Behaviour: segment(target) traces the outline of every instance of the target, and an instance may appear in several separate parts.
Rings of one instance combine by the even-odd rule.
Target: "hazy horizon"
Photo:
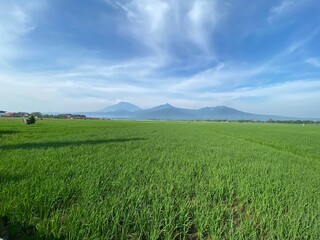
[[[130,102],[144,109],[167,103],[176,107],[193,109],[205,107],[226,106],[250,113],[286,116],[320,118],[320,13],[320,2],[315,0],[254,1],[249,4],[245,1],[181,0],[174,1],[158,0],[121,0],[65,1],[61,0],[35,1],[22,2],[17,0],[7,1],[0,0],[0,110],[12,111],[69,112],[85,112],[96,111],[120,102]]]

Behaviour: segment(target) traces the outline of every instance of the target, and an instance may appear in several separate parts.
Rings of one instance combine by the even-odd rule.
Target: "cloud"
[[[137,41],[142,43],[157,53],[165,55],[165,50],[167,47],[168,42],[168,38],[170,33],[167,28],[169,21],[169,17],[170,7],[168,3],[164,1],[157,0],[153,1],[133,1],[126,5],[119,4],[122,10],[126,12],[127,21],[123,23],[124,32],[128,33],[136,39]]]
[[[140,85],[145,84],[151,86],[158,71],[162,68],[167,65],[168,59],[159,57],[148,57],[144,58],[135,58],[130,60],[118,61],[110,62],[109,60],[97,59],[88,59],[82,63],[78,64],[71,68],[62,72],[48,73],[57,78],[62,79],[68,78],[77,81],[86,81],[90,80],[96,83],[116,84],[133,84]]]
[[[199,72],[192,76],[174,79],[172,86],[170,89],[175,92],[186,91],[186,92],[205,91],[209,91],[213,89],[228,88],[233,88],[238,85],[248,85],[252,84],[252,78],[269,72],[274,72],[276,68],[264,64],[255,66],[248,67],[242,66],[237,66],[221,62],[214,67],[213,68],[209,68],[203,71]]]
[[[268,19],[269,22],[275,21],[277,19],[289,13],[293,10],[294,10],[297,4],[298,3],[294,0],[283,0],[280,4],[272,8],[271,7],[270,13]]]
[[[44,73],[42,74],[25,76],[25,74],[8,75],[4,74],[0,74],[1,96],[1,108],[6,110],[15,111],[33,111],[54,112],[69,111],[73,112],[82,111],[93,111],[114,103],[114,99],[122,98],[126,99],[128,95],[130,100],[137,98],[143,94],[147,94],[152,90],[145,88],[133,85],[121,83],[77,81],[73,78],[61,78]]]
[[[36,28],[36,24],[33,19],[36,12],[41,10],[45,6],[41,3],[37,3],[32,1],[22,3],[18,1],[8,1],[1,3],[0,10],[0,66],[8,66],[8,61],[22,55],[27,52],[19,46],[20,42],[23,38],[25,36]]]
[[[92,111],[100,109],[117,101],[131,101],[136,102],[136,99],[140,99],[143,107],[146,103],[142,96],[146,99],[155,98],[156,94],[160,100],[161,90],[156,90],[161,79],[154,79],[155,72],[163,65],[166,60],[159,58],[144,58],[118,62],[109,62],[108,60],[88,59],[82,64],[63,70],[59,69],[55,70],[47,70],[27,72],[21,70],[17,72],[7,70],[5,73],[0,74],[1,96],[0,95],[2,108],[9,109],[12,111],[59,111]],[[19,106],[18,110],[15,106]]]
[[[210,39],[210,34],[217,23],[219,19],[219,15],[217,9],[215,1],[210,2],[206,1],[195,1],[187,14],[187,27],[189,38],[200,48],[205,51],[209,51],[209,44],[208,40]]]
[[[290,18],[295,14],[298,12],[304,12],[306,9],[309,15],[312,8],[316,8],[320,6],[318,4],[317,6],[317,1],[313,0],[306,0],[302,1],[296,0],[282,0],[279,4],[270,9],[269,14],[267,21],[270,23],[272,23],[279,20],[284,20],[288,22],[289,18],[290,16]],[[301,20],[303,19],[298,19]]]
[[[319,117],[319,107],[320,83],[320,79],[301,79],[299,80],[292,80],[279,84],[272,85],[264,87],[260,89],[250,89],[249,92],[244,92],[245,96],[250,96],[250,94],[254,97],[258,99],[263,99],[263,101],[259,101],[258,105],[254,100],[249,102],[245,104],[241,103],[242,107],[244,107],[258,113],[270,113],[278,115],[290,116],[303,117]]]
[[[206,54],[210,49],[208,40],[215,27],[218,22],[220,14],[217,10],[217,5],[215,1],[198,0],[192,1],[172,1],[156,0],[152,1],[142,0],[133,0],[125,4],[116,3],[126,14],[128,21],[123,23],[124,32],[129,33],[136,38],[136,40],[144,44],[157,53],[166,54],[175,47],[189,44],[193,45]]]
[[[319,67],[320,67],[320,58],[310,58],[305,61],[305,62],[312,65],[312,66]]]
[[[319,28],[315,28],[310,34],[306,36],[303,36],[301,39],[297,40],[291,44],[289,46],[285,51],[285,54],[289,54],[292,53],[306,45],[319,33]]]
[[[13,41],[32,30],[34,27],[31,20],[29,16],[23,9],[18,6],[14,5],[5,4],[1,12],[1,18],[0,16],[1,21],[0,28],[1,38],[1,42],[4,43],[12,42]]]
[[[281,2],[280,5],[277,6],[272,8],[270,11],[274,16],[278,16],[283,14],[291,10],[295,3],[293,0],[285,0]]]

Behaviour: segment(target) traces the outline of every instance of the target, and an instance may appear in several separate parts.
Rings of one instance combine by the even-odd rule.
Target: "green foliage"
[[[32,114],[31,114],[28,119],[30,124],[35,124],[36,120],[35,116]]]
[[[24,128],[17,119],[0,119],[0,218],[6,216],[7,229],[13,229],[11,234],[13,239],[230,239],[320,239],[320,177],[320,132],[319,125],[298,125],[241,123],[167,122],[92,121],[44,120],[31,128]]]

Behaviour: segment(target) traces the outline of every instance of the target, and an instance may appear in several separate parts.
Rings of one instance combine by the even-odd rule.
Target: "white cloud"
[[[15,40],[22,35],[28,32],[29,30],[33,28],[32,24],[30,24],[30,21],[28,15],[21,10],[21,9],[16,6],[5,7],[7,8],[6,11],[2,10],[1,13],[2,13],[0,18],[1,18],[0,30],[1,36],[0,41],[1,39],[1,43],[5,43],[10,42]]]
[[[291,11],[296,7],[297,1],[293,0],[283,0],[280,4],[274,7],[270,10],[270,15],[269,13],[268,21],[271,22],[287,14]]]
[[[224,79],[224,76],[221,75],[221,69],[223,68],[223,64],[219,64],[216,68],[210,69],[205,70],[198,73],[193,76],[184,78],[180,78],[174,79],[172,88],[170,89],[174,92],[189,91],[193,91],[198,90],[204,88],[212,87],[220,85]]]
[[[316,67],[320,67],[320,58],[310,58],[306,60],[306,63],[310,64]]]
[[[169,23],[169,17],[170,7],[168,3],[164,1],[159,0],[151,1],[144,0],[140,1],[133,1],[126,5],[118,4],[126,13],[127,17],[127,21],[123,23],[124,32],[127,34],[133,35],[137,41],[141,42],[159,54],[165,54],[164,50],[166,47],[168,37],[168,33],[166,30],[167,26]]]
[[[95,82],[102,82],[110,83],[119,82],[144,83],[151,82],[157,70],[167,65],[169,60],[164,57],[148,57],[144,58],[137,58],[125,61],[113,62],[95,59],[88,59],[81,64],[76,65],[68,70],[61,73],[53,73],[53,76],[59,78],[59,79],[70,78],[81,81],[87,79],[91,79]]]
[[[138,93],[143,94],[147,93],[154,92],[153,90],[148,88],[142,87],[138,87],[133,85],[123,84],[116,84],[115,86],[101,87],[91,87],[90,90],[91,90],[104,93]]]
[[[239,67],[224,63],[219,63],[216,67],[207,69],[189,77],[179,78],[174,79],[173,84],[170,89],[174,92],[182,92],[180,91],[192,92],[205,89],[210,89],[214,87],[223,86],[234,87],[240,84],[250,81],[251,78],[261,74],[273,71],[274,73],[275,69],[273,67],[266,65],[262,65],[250,67],[251,68],[241,66]]]
[[[141,96],[148,98],[154,96],[155,90],[150,87],[137,86],[137,83],[127,83],[119,77],[117,73],[113,76],[105,77],[99,80],[94,77],[95,72],[74,72],[70,74],[58,74],[50,72],[40,72],[38,73],[14,73],[0,74],[0,81],[1,89],[0,100],[2,109],[13,111],[54,111],[52,112],[70,111],[74,112],[79,111],[92,111],[100,109],[110,104],[114,104],[116,99],[130,100],[141,99],[141,103],[145,103]],[[92,81],[87,80],[91,75]]]
[[[215,1],[199,0],[192,1],[188,0],[184,1],[173,1],[155,0],[151,1],[145,0],[133,0],[126,4],[118,4],[122,10],[124,10],[127,16],[127,21],[123,23],[123,32],[132,34],[138,41],[143,43],[158,54],[168,54],[169,48],[178,44],[192,44],[196,46],[205,53],[208,54],[209,45],[207,40],[209,36],[215,28],[218,22],[220,16],[217,10],[217,5]]]
[[[285,0],[281,2],[280,5],[277,6],[272,8],[270,12],[274,15],[277,15],[278,16],[285,13],[290,10],[293,6],[294,5],[294,1],[292,0]]]
[[[90,109],[95,104],[99,103],[99,97],[91,97],[85,96],[78,98],[73,97],[65,93],[69,88],[74,93],[79,90],[79,86],[76,87],[76,84],[72,84],[64,82],[49,83],[44,81],[44,79],[30,78],[15,76],[8,76],[0,75],[1,95],[1,108],[10,111],[40,111],[44,112],[53,111],[74,111],[86,109]],[[106,100],[102,98],[104,104],[108,104]],[[74,108],[71,108],[73,104]]]
[[[26,52],[19,47],[19,43],[22,38],[27,34],[35,29],[36,25],[33,19],[36,12],[41,10],[45,6],[41,3],[39,3],[32,1],[24,2],[22,3],[18,1],[10,1],[2,2],[0,6],[0,66],[8,66],[8,60],[15,58],[22,55]]]
[[[297,40],[291,44],[290,45],[284,52],[284,54],[289,54],[295,52],[295,51],[300,49],[309,43],[319,32],[319,28],[316,28],[312,33],[306,36],[303,36],[301,39]]]
[[[198,46],[203,50],[208,51],[209,44],[208,41],[210,38],[210,34],[217,23],[219,18],[219,16],[216,5],[215,1],[195,1],[187,14],[187,26],[186,28],[190,39]]]
[[[309,7],[317,7],[315,4],[316,1],[312,0],[305,0],[301,1],[297,0],[282,0],[280,4],[277,5],[270,9],[269,15],[267,19],[268,23],[272,23],[281,19],[286,19],[284,20],[288,21],[288,17],[292,14],[296,13],[296,12],[304,10]]]

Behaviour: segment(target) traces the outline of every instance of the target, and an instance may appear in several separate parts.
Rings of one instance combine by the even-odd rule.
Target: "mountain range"
[[[302,118],[287,117],[283,116],[268,115],[249,113],[245,112],[232,108],[224,106],[208,107],[197,109],[192,109],[178,108],[171,105],[167,103],[162,105],[157,106],[149,109],[143,109],[131,103],[125,102],[120,102],[120,103],[107,107],[99,111],[95,112],[90,112],[82,113],[90,117],[108,118],[115,119],[125,119],[148,120],[243,120],[266,121],[270,119],[275,120],[298,120]],[[303,118],[305,120],[319,120],[317,119]]]

